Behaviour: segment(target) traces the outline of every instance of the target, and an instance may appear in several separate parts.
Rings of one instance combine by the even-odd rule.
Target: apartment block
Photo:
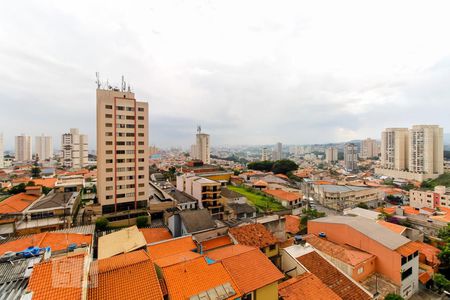
[[[263,147],[261,153],[261,161],[266,161],[270,160],[269,156],[269,152],[267,148],[268,147]]]
[[[88,164],[88,136],[84,134],[79,134],[79,129],[71,128],[69,133],[62,134],[62,163],[64,167],[69,168],[78,169],[82,168]]]
[[[200,209],[206,208],[214,219],[223,219],[224,209],[222,201],[221,192],[221,183],[210,179],[192,175],[188,174],[184,174],[177,176],[177,189],[182,192],[184,192],[198,200],[198,205]]]
[[[198,131],[196,135],[196,144],[191,147],[191,156],[196,159],[201,161],[206,164],[210,164],[210,147],[209,134],[201,133],[201,129],[199,126]]]
[[[436,125],[415,125],[409,130],[406,128],[389,128],[382,132],[381,147],[381,167],[375,169],[376,174],[405,179],[421,181],[431,178],[435,178],[442,174],[444,170],[443,151],[443,129]]]
[[[126,91],[97,89],[97,167],[98,171],[97,180],[97,196],[102,208],[102,214],[111,220],[119,222],[128,219],[134,221],[137,216],[147,215],[147,209],[149,196],[148,143],[148,102],[137,101],[133,92]]]
[[[31,136],[27,136],[23,134],[20,136],[16,136],[15,139],[15,160],[19,162],[24,162],[33,160],[32,159],[32,143]]]
[[[445,186],[437,186],[432,190],[410,190],[410,194],[409,196],[410,202],[410,206],[420,209],[426,207],[434,209],[441,206],[445,207],[450,208],[450,192],[447,191]]]
[[[35,153],[39,158],[40,161],[45,160],[53,158],[53,140],[51,136],[46,136],[43,134],[40,136],[36,136],[35,139]]]
[[[277,142],[273,151],[273,159],[274,161],[281,160],[282,158],[282,144],[283,143],[279,142],[278,143]]]
[[[346,143],[344,147],[344,165],[346,170],[350,172],[356,171],[358,167],[357,165],[358,159],[358,154],[356,145],[353,143]]]
[[[378,156],[380,152],[380,148],[378,142],[374,139],[368,138],[366,139],[361,141],[360,150],[360,157],[364,159],[375,157],[379,157]]]
[[[338,149],[334,147],[329,147],[331,148],[327,148],[325,152],[325,156],[326,162],[331,163],[329,162],[338,161]]]

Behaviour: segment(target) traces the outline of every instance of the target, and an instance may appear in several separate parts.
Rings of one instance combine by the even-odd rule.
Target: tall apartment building
[[[375,139],[368,138],[366,139],[361,141],[360,150],[360,157],[364,159],[376,157],[378,157],[380,149],[378,143]]]
[[[35,139],[35,153],[39,158],[40,161],[53,158],[53,144],[52,137],[50,136],[46,136],[43,134],[40,136],[36,136]]]
[[[382,132],[381,147],[381,167],[375,169],[376,174],[412,180],[422,181],[429,178],[435,178],[444,172],[443,151],[443,129],[436,125],[415,125],[409,130],[406,128],[389,128]]]
[[[20,136],[16,136],[15,139],[15,160],[19,162],[31,161],[32,159],[32,143],[31,136],[27,136],[23,134]]]
[[[62,134],[62,154],[63,166],[67,168],[79,169],[82,168],[88,164],[88,136],[84,134],[80,134],[78,129],[74,128],[71,128],[69,133]]]
[[[270,159],[269,155],[269,151],[267,147],[263,147],[261,153],[261,161],[269,161]]]
[[[203,161],[203,163],[208,164],[210,163],[210,147],[209,134],[201,133],[201,129],[199,126],[198,131],[196,135],[196,143],[194,149],[193,157],[196,159]]]
[[[344,145],[344,161],[345,169],[350,172],[358,170],[357,169],[357,165],[358,159],[357,148],[355,144],[353,143],[348,143]]]
[[[4,148],[3,139],[3,135],[4,134],[0,133],[0,168],[4,168],[5,167],[4,164]]]
[[[134,93],[116,90],[106,90],[98,88],[97,94],[97,196],[102,208],[102,213],[111,221],[121,222],[135,221],[135,218],[141,215],[147,215],[147,209],[149,196],[148,135],[148,103],[137,101]]]
[[[280,142],[278,142],[275,146],[273,153],[273,159],[274,161],[281,160],[282,158],[282,143]]]
[[[327,162],[337,161],[338,159],[338,149],[334,147],[331,147],[326,149],[325,154],[326,158],[325,158]]]

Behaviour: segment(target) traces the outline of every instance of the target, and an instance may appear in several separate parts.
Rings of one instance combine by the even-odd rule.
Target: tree
[[[12,187],[8,192],[8,193],[13,195],[25,192],[26,185],[23,183],[19,183],[21,184]]]
[[[32,167],[31,172],[31,176],[34,178],[40,178],[41,170],[37,164],[34,164],[36,165]]]
[[[101,217],[97,219],[95,225],[96,223],[96,230],[100,231],[104,231],[108,228],[109,222],[106,218],[102,217]]]
[[[384,299],[385,300],[404,300],[404,298],[397,294],[391,293],[390,293],[386,295]]]
[[[450,289],[450,282],[449,280],[445,278],[445,276],[439,273],[435,273],[433,277],[433,280],[437,287],[441,290],[443,289],[444,290],[449,291]]]
[[[298,169],[298,165],[293,161],[287,159],[283,159],[283,160],[276,161],[273,165],[272,170],[275,174],[287,174],[287,173]]]
[[[51,190],[52,192],[52,188],[47,187],[43,186],[42,187],[42,191],[46,196]]]
[[[365,209],[369,209],[368,205],[365,203],[361,202],[357,204],[357,207]]]
[[[303,215],[300,220],[300,227],[299,229],[301,230],[307,226],[308,219],[309,220],[311,220],[323,217],[325,217],[326,214],[324,212],[320,212],[315,209],[303,209]]]
[[[136,219],[136,224],[138,228],[142,228],[148,225],[148,216],[138,216]]]
[[[272,170],[274,163],[275,162],[269,161],[261,161],[259,162],[252,162],[247,165],[248,169],[255,170],[264,171],[268,172]]]

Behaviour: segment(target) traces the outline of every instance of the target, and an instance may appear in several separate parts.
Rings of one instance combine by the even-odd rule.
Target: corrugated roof
[[[354,186],[340,185],[327,185],[325,184],[320,186],[320,189],[324,190],[326,192],[343,192],[358,191],[367,190],[371,188]]]

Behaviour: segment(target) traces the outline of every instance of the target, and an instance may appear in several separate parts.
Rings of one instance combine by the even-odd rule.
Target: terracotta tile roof
[[[208,264],[203,256],[187,262],[163,268],[163,274],[167,287],[169,299],[174,300],[185,300],[192,296],[224,284],[229,283],[237,294],[230,299],[234,299],[240,297],[242,293],[239,290],[236,284],[221,263],[216,263]]]
[[[316,252],[314,251],[297,258],[297,260],[309,271],[315,275],[326,285],[344,300],[357,300],[372,299],[372,297],[335,267]]]
[[[414,242],[410,242],[406,244],[405,244],[400,247],[396,249],[396,253],[397,252],[403,256],[406,257],[412,254],[417,251],[419,251],[419,249],[416,244],[412,243]]]
[[[262,180],[259,180],[255,182],[254,181],[253,186],[262,186],[267,187],[268,185],[268,183]]]
[[[233,279],[236,283],[240,291],[244,293],[248,293],[284,278],[284,276],[260,250],[254,247],[253,250],[249,251],[223,259],[222,263]]]
[[[202,242],[202,247],[203,251],[206,251],[222,247],[233,244],[229,236],[222,236],[220,237],[219,237]]]
[[[266,193],[276,198],[286,201],[290,202],[299,200],[301,196],[299,193],[283,191],[284,190],[271,190],[267,189],[263,191]]]
[[[358,250],[345,248],[344,246],[339,245],[327,240],[328,239],[321,238],[311,234],[311,235],[304,236],[304,239],[315,248],[320,251],[331,256],[332,257],[352,266],[356,266],[375,257],[374,255]]]
[[[283,179],[289,179],[289,177],[287,175],[283,174],[279,173],[281,174],[275,174],[275,176],[276,176]]]
[[[307,299],[312,300],[338,300],[342,299],[322,282],[318,277],[311,273],[305,271],[305,273],[281,283],[280,283],[278,287],[279,291],[279,296],[284,300],[303,300]]]
[[[277,239],[261,224],[251,224],[242,226],[229,229],[229,233],[236,239],[239,244],[261,248],[269,246],[277,243]]]
[[[82,293],[82,285],[83,271],[85,256],[83,253],[78,255],[70,256],[59,259],[55,259],[35,265],[28,284],[27,290],[33,292],[33,300],[38,300],[81,299]]]
[[[150,245],[147,248],[149,252],[150,257],[154,260],[188,251],[196,249],[196,246],[190,235],[185,237],[177,238]]]
[[[438,258],[438,254],[439,254],[441,250],[431,245],[421,242],[415,241],[417,242],[412,242],[414,246],[418,249],[419,253],[424,255],[426,262],[432,265],[438,264],[441,262]]]
[[[160,267],[165,267],[184,262],[197,258],[202,256],[199,253],[191,251],[187,251],[183,252],[164,257],[154,260],[154,263]]]
[[[162,292],[153,263],[148,255],[143,250],[139,250],[92,262],[89,274],[88,300],[103,299],[113,300],[128,299],[163,299]]]
[[[29,180],[32,181],[37,185],[44,186],[50,188],[54,188],[57,181],[57,178],[47,178],[41,179],[36,178],[36,179]]]
[[[286,233],[295,234],[299,232],[300,230],[300,217],[298,216],[290,215],[286,215],[285,218],[285,231]]]
[[[33,203],[35,201],[40,197],[36,195],[31,195],[23,193],[19,193],[19,194],[14,195],[0,202],[0,214],[7,214],[20,213]]]
[[[377,220],[376,222],[381,225],[392,231],[396,233],[401,234],[407,229],[405,228],[407,227],[396,224],[384,221],[385,220]]]
[[[75,243],[79,245],[83,243],[92,244],[92,235],[79,234],[71,233],[55,233],[47,232],[43,233],[36,234],[1,244],[0,245],[0,255],[2,255],[8,251],[13,251],[17,252],[22,251],[31,246],[37,246],[42,248],[46,247],[50,247],[52,252],[56,251],[65,250],[70,244]]]
[[[244,245],[236,244],[237,245],[233,245],[213,250],[209,251],[204,255],[207,256],[207,257],[217,261],[221,260],[237,255],[251,251],[255,249],[255,247],[245,246]]]
[[[428,272],[424,272],[420,274],[419,275],[418,277],[420,282],[425,285],[431,278],[431,276]]]
[[[141,228],[138,230],[142,232],[147,243],[148,244],[157,242],[170,239],[172,238],[172,236],[168,229],[164,228]]]

